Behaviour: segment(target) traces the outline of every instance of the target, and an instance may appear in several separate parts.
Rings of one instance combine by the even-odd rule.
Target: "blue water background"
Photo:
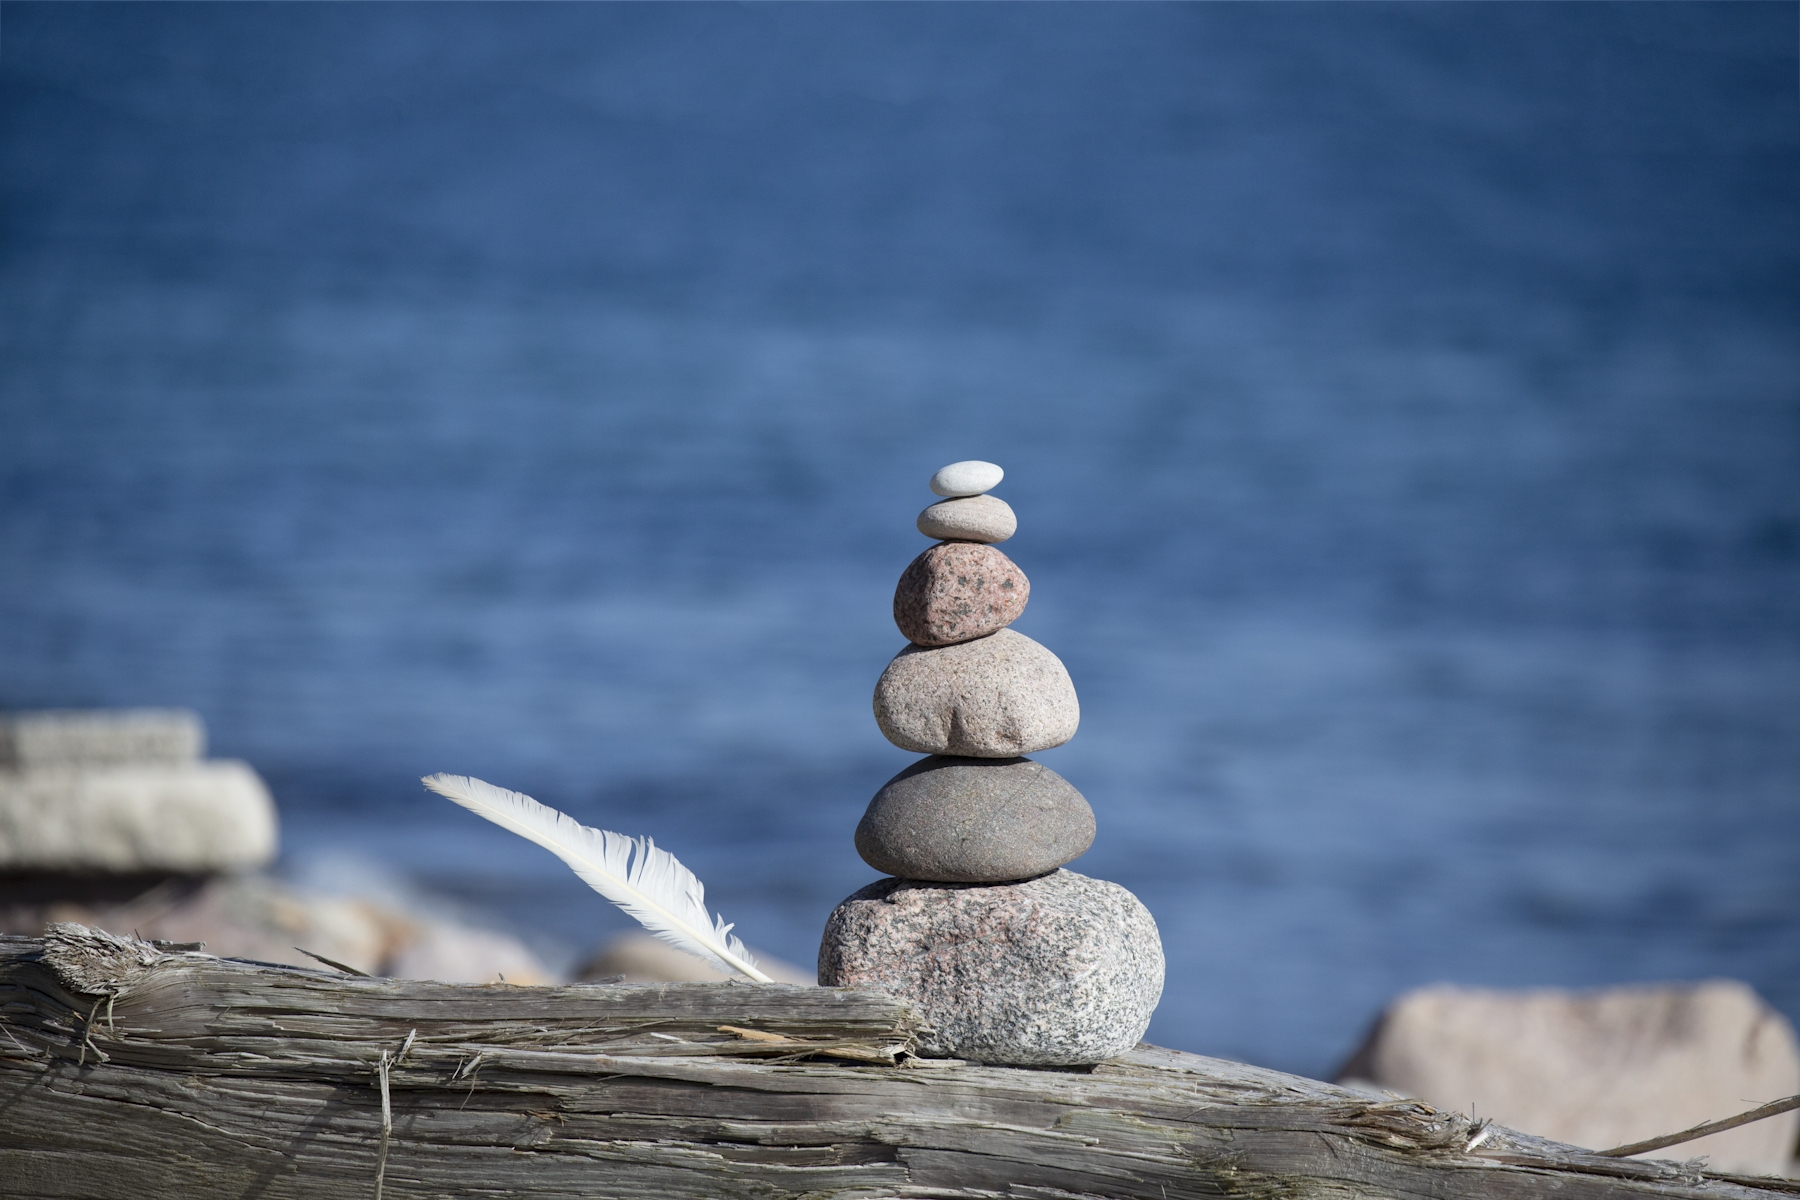
[[[931,470],[960,457],[1001,462],[1033,599],[1018,626],[1068,663],[1084,704],[1078,738],[1041,758],[1091,798],[1101,834],[1077,869],[1131,887],[1158,917],[1170,965],[1153,1041],[1316,1074],[1330,1070],[1390,993],[1439,980],[1510,986],[1738,976],[1800,1018],[1800,104],[1793,5],[1085,6],[5,6],[0,20],[0,706],[189,704],[206,717],[215,754],[248,758],[273,784],[295,878],[438,894],[568,963],[625,924],[546,855],[421,792],[423,772],[471,772],[675,850],[755,946],[808,963],[830,906],[873,877],[849,839],[867,797],[912,758],[883,741],[868,712],[873,680],[901,643],[888,613]]]

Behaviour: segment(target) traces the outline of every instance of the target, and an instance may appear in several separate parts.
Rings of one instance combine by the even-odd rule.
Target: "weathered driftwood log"
[[[908,1055],[918,1021],[904,1004],[877,994],[776,985],[712,984],[532,988],[393,981],[247,963],[60,926],[46,939],[0,938],[0,1194],[10,1198],[213,1197],[604,1197],[1109,1197],[1172,1200],[1182,1197],[1768,1197],[1800,1193],[1800,1182],[1722,1177],[1674,1163],[1603,1158],[1404,1101],[1387,1102],[1299,1077],[1148,1047],[1090,1070],[1031,1070],[930,1062]]]

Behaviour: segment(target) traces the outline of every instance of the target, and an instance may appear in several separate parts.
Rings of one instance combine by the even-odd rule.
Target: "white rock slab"
[[[0,767],[23,768],[141,763],[179,764],[197,762],[204,754],[204,727],[198,715],[189,711],[166,709],[132,709],[124,710],[51,710],[0,714]]]
[[[103,767],[48,767],[0,770],[0,868],[17,870],[210,872],[258,867],[273,859],[278,841],[276,808],[265,785],[247,763],[219,760],[178,765],[149,764]]]
[[[1506,992],[1439,986],[1406,993],[1392,1003],[1362,1047],[1340,1072],[1343,1082],[1361,1081],[1451,1110],[1469,1111],[1515,1129],[1598,1151],[1679,1131],[1800,1092],[1800,1055],[1792,1027],[1742,982],[1711,981],[1700,984],[1622,987],[1585,993],[1553,989]],[[1685,1160],[1704,1155],[1713,1170],[1774,1175],[1788,1169],[1800,1124],[1798,1111],[1638,1157]]]
[[[953,463],[941,468],[932,476],[929,486],[934,494],[945,497],[961,497],[978,495],[990,491],[1004,479],[1004,471],[998,465],[980,460],[966,460]]]

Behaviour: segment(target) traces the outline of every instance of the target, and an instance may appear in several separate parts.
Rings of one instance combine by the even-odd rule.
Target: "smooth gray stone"
[[[820,985],[886,992],[915,1004],[931,1029],[921,1038],[920,1053],[1007,1065],[1076,1065],[1096,1063],[1132,1050],[1145,1032],[1164,985],[1164,956],[1154,918],[1134,896],[1121,886],[1062,870],[1035,879],[998,885],[963,885],[884,879],[858,891],[838,906],[828,919],[819,954]]]
[[[943,882],[978,883],[1022,880],[1047,873],[1085,853],[1096,836],[1093,812],[1079,791],[1051,770],[1027,758],[989,759],[934,755],[910,766],[886,783],[871,801],[856,831],[855,844],[864,861],[883,873],[909,879]]]
[[[1065,744],[1078,729],[1080,712],[1073,684],[1060,660],[1045,647],[1009,628],[985,637],[939,648],[908,646],[891,661],[877,683],[873,703],[875,718],[884,735],[898,747],[920,753],[1007,759]]]

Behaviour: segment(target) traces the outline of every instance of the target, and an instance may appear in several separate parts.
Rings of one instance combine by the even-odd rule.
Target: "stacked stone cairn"
[[[896,623],[911,643],[890,662],[876,686],[873,711],[884,736],[903,749],[928,755],[889,780],[874,796],[855,834],[856,848],[867,863],[888,876],[846,898],[829,917],[819,955],[820,984],[885,991],[913,1002],[931,1027],[919,1046],[922,1055],[1010,1065],[1083,1065],[1118,1055],[1138,1044],[1162,991],[1165,963],[1157,928],[1148,910],[1126,889],[1061,868],[1089,849],[1096,832],[1092,809],[1074,786],[1027,755],[1064,744],[1076,733],[1080,710],[1069,674],[1051,650],[1008,628],[1026,607],[1030,582],[996,545],[1017,529],[1013,510],[990,492],[1004,476],[991,462],[967,461],[944,467],[931,478],[931,491],[944,498],[918,515],[918,529],[938,542],[909,564],[893,600]]]
[[[208,953],[319,969],[318,955],[366,973],[458,982],[550,983],[550,973],[523,943],[506,934],[471,928],[425,911],[402,910],[371,898],[310,892],[259,872],[278,852],[278,812],[259,774],[243,761],[206,758],[204,725],[196,713],[171,709],[0,712],[0,933],[40,936],[52,922],[70,921],[154,940],[204,944]]]
[[[128,710],[48,711],[0,714],[0,873],[65,873],[83,875],[201,874],[261,867],[274,858],[277,846],[277,810],[261,778],[244,762],[204,758],[204,728],[198,716],[185,710]]]

